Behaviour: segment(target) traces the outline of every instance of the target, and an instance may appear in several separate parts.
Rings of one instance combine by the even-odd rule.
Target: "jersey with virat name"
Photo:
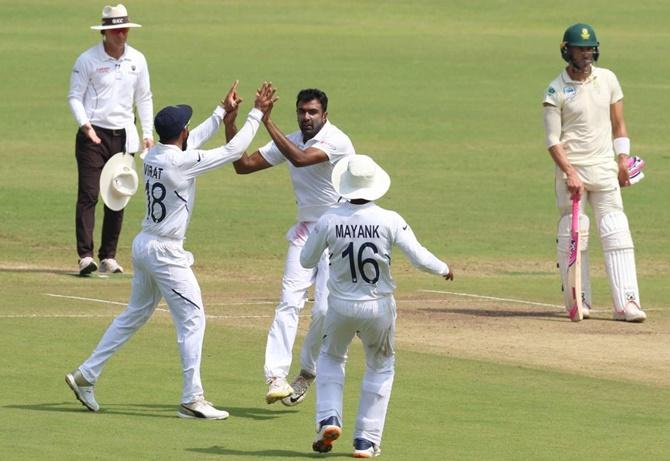
[[[559,76],[551,82],[545,93],[543,101],[560,111],[561,133],[549,134],[548,147],[560,143],[564,145],[569,163],[579,166],[594,165],[612,161],[614,155],[612,143],[612,128],[610,114],[610,106],[623,98],[622,89],[614,73],[610,70],[593,66],[591,74],[585,81],[573,81],[564,69]]]
[[[144,178],[147,209],[143,224],[143,230],[154,235],[183,241],[193,211],[195,196],[195,178],[199,175],[228,163],[238,160],[249,146],[258,129],[263,113],[255,108],[251,110],[243,126],[228,144],[207,151],[199,149],[219,128],[225,112],[222,108],[218,107],[216,111],[204,122],[190,132],[186,150],[182,151],[178,146],[159,143],[150,149],[144,160]]]
[[[332,208],[320,218],[310,235],[301,253],[300,262],[305,267],[315,267],[324,249],[328,248],[330,259],[330,275],[328,283],[330,295],[342,300],[361,301],[371,301],[391,295],[396,287],[390,272],[392,246],[397,245],[416,268],[439,275],[445,275],[449,273],[448,265],[439,259],[419,243],[410,227],[398,213],[384,209],[371,202],[361,205],[357,205],[346,202]]]
[[[313,147],[323,151],[328,157],[328,161],[304,167],[297,167],[289,162],[288,166],[298,209],[297,222],[315,222],[328,209],[339,201],[340,197],[334,189],[331,178],[334,164],[346,155],[355,155],[355,150],[351,141],[348,136],[327,120],[320,131],[312,138],[303,143],[303,134],[299,131],[287,135],[287,139],[293,143],[301,150]],[[273,141],[258,149],[260,153],[273,167],[287,160]]]

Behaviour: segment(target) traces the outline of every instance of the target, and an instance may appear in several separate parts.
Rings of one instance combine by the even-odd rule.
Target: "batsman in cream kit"
[[[584,318],[590,317],[591,295],[588,254],[589,220],[584,210],[587,202],[591,205],[601,241],[613,302],[613,319],[636,322],[644,321],[646,317],[640,302],[633,242],[623,205],[621,187],[630,186],[635,175],[631,168],[637,158],[630,154],[630,143],[623,114],[623,93],[617,77],[611,70],[594,66],[600,54],[595,32],[590,25],[579,23],[566,28],[560,48],[561,55],[568,65],[548,86],[543,98],[546,145],[555,164],[555,193],[560,215],[557,234],[557,251],[566,307],[570,311],[572,305],[568,277],[568,250],[571,238],[571,198],[580,199],[579,229],[581,250],[581,286]]]

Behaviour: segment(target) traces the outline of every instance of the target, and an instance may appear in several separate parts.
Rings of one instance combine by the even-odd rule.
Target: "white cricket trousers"
[[[329,296],[329,308],[325,318],[323,343],[317,366],[316,423],[334,415],[343,423],[343,394],[348,347],[356,334],[360,338],[364,346],[366,367],[362,383],[355,428],[353,438],[363,438],[380,447],[395,371],[395,360],[394,349],[396,306],[392,295],[375,301],[357,302],[338,299]]]
[[[134,239],[132,247],[133,275],[131,296],[126,309],[114,319],[91,355],[79,368],[85,379],[92,383],[96,383],[106,362],[150,317],[162,297],[166,300],[175,325],[183,372],[183,390],[181,402],[188,403],[204,395],[200,374],[200,366],[205,327],[205,316],[200,287],[191,268],[193,257],[191,253],[183,249],[182,240],[170,240],[142,232]]]
[[[316,365],[321,345],[323,323],[328,306],[327,299],[328,295],[327,282],[329,271],[328,253],[325,250],[316,268],[305,269],[300,263],[300,254],[309,233],[315,224],[302,222],[293,226],[285,236],[289,242],[285,263],[280,300],[276,308],[274,318],[268,333],[265,357],[264,373],[267,381],[275,377],[284,378],[288,376],[292,360],[292,351],[297,333],[300,313],[307,299],[308,289],[314,284],[314,300],[309,328],[304,340],[300,356],[301,369],[316,376]]]

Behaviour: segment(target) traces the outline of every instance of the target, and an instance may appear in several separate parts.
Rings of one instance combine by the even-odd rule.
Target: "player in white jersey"
[[[561,55],[569,65],[548,86],[543,99],[546,142],[549,152],[555,163],[555,183],[557,203],[561,216],[558,226],[557,251],[566,308],[571,309],[571,295],[568,291],[568,251],[571,223],[571,197],[580,198],[580,233],[583,312],[586,319],[590,316],[591,296],[588,257],[588,238],[589,220],[584,210],[586,201],[591,205],[601,240],[613,301],[613,316],[615,320],[643,322],[647,315],[641,310],[633,243],[627,218],[624,212],[620,187],[630,186],[628,167],[630,159],[630,145],[623,113],[623,93],[614,72],[593,65],[599,56],[599,44],[592,26],[579,23],[566,28],[561,46]]]
[[[287,406],[299,405],[316,375],[316,363],[321,343],[323,321],[327,308],[327,293],[328,263],[325,252],[315,268],[305,269],[299,264],[299,254],[309,233],[320,216],[341,199],[333,187],[331,179],[334,164],[345,157],[356,153],[348,136],[328,121],[327,105],[329,100],[323,91],[316,89],[305,89],[298,92],[296,106],[297,119],[300,130],[285,136],[270,118],[270,111],[263,119],[264,125],[273,140],[249,156],[245,155],[233,164],[238,174],[246,174],[282,164],[287,161],[298,209],[297,222],[285,235],[289,243],[282,283],[281,297],[267,339],[264,370],[269,389],[266,395],[266,403],[272,403],[280,400]],[[289,386],[287,378],[292,360],[292,350],[297,331],[300,312],[304,306],[309,286],[315,284],[314,301],[309,329],[304,341],[300,357],[301,371]],[[231,113],[224,120],[228,139],[235,133],[234,119],[235,113]]]
[[[134,271],[131,294],[126,310],[114,319],[90,357],[74,371],[66,375],[66,381],[79,401],[91,411],[99,411],[99,406],[94,397],[94,387],[107,360],[149,319],[161,298],[165,298],[176,327],[184,380],[178,417],[186,418],[225,419],[229,413],[217,409],[205,400],[200,375],[201,354],[205,328],[205,316],[200,287],[191,268],[194,256],[183,248],[183,242],[194,206],[196,177],[238,159],[248,147],[257,131],[263,114],[272,106],[275,91],[270,84],[263,84],[256,94],[255,106],[250,112],[243,127],[228,144],[209,150],[200,150],[201,146],[217,131],[226,112],[236,110],[239,100],[236,81],[221,104],[207,120],[191,131],[187,128],[193,111],[188,105],[168,106],[155,115],[154,125],[161,141],[150,149],[144,160],[144,177],[147,205],[142,231],[134,239],[132,249]]]
[[[312,448],[316,452],[329,452],[333,442],[341,435],[343,416],[343,391],[348,347],[356,334],[361,340],[365,348],[366,364],[354,433],[354,457],[363,458],[379,455],[383,429],[395,371],[394,344],[396,309],[393,293],[396,286],[390,272],[392,246],[397,245],[417,268],[453,280],[453,273],[445,262],[440,260],[418,242],[410,227],[398,213],[381,208],[373,202],[385,194],[390,185],[390,177],[367,155],[357,155],[340,160],[333,172],[333,183],[336,190],[349,201],[331,209],[320,218],[306,242],[300,257],[301,264],[308,268],[315,267],[325,249],[329,254],[330,265],[328,309],[325,321],[323,344],[317,364],[316,405],[317,436]]]

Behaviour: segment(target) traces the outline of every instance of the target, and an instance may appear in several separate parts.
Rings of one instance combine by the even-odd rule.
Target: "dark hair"
[[[323,110],[323,112],[327,112],[328,100],[326,93],[318,89],[312,88],[302,90],[297,94],[296,107],[301,102],[307,102],[311,101],[315,99],[319,100]]]

